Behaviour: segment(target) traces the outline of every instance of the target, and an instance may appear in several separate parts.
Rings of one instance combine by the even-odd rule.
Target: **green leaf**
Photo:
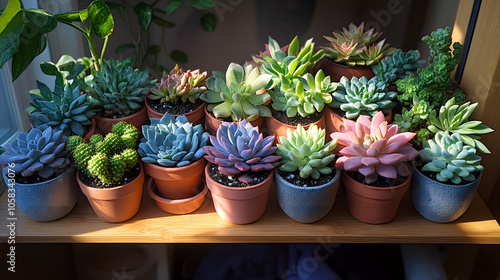
[[[25,11],[25,19],[31,23],[36,29],[39,33],[46,33],[50,32],[54,29],[55,29],[57,25],[57,21],[55,17],[47,12],[43,10],[39,9],[32,9]]]
[[[0,67],[2,67],[7,61],[13,57],[18,50],[20,42],[20,37],[23,31],[24,22],[23,21],[23,13],[19,12],[13,17],[12,17],[7,26],[2,28],[0,35]],[[5,11],[4,13],[0,18],[0,26],[4,21],[4,19],[8,17]]]
[[[200,20],[200,23],[203,29],[207,32],[213,32],[215,29],[217,24],[217,20],[216,16],[212,13],[208,13],[204,15],[203,15]]]
[[[182,7],[183,3],[183,1],[181,0],[172,0],[168,2],[165,9],[165,12],[170,15],[171,14],[172,14],[180,8]]]
[[[0,34],[2,34],[7,27],[14,19],[21,12],[22,7],[22,3],[18,0],[9,0],[7,6],[0,17]]]
[[[134,12],[137,14],[139,23],[140,26],[143,31],[147,31],[148,30],[152,20],[152,10],[151,6],[143,2],[138,3],[134,8]]]
[[[181,63],[186,63],[188,60],[187,54],[182,51],[178,50],[175,50],[170,53],[170,57],[176,62]]]
[[[298,37],[296,35],[290,44],[288,50],[288,55],[290,56],[294,56],[298,53],[299,47]]]
[[[93,1],[87,9],[90,22],[90,27],[93,33],[102,38],[104,38],[112,33],[114,27],[114,23],[110,8],[104,3],[100,1]]]
[[[20,44],[17,53],[13,55],[12,62],[12,70],[13,80],[17,79],[25,69],[26,69],[36,56],[38,56],[46,47],[47,43],[45,35],[35,31],[35,27],[33,27],[31,23],[27,23],[21,35]]]
[[[132,43],[127,43],[129,44],[125,44],[120,46],[116,48],[115,52],[116,54],[120,54],[126,51],[128,49],[137,47]]]
[[[50,62],[42,62],[41,64],[40,62],[40,67],[43,73],[45,74],[54,76],[58,72],[58,68],[54,63]]]
[[[245,72],[242,66],[238,64],[234,63],[230,63],[230,64],[226,72],[225,80],[227,85],[229,85],[232,83],[239,85],[241,81],[243,81],[245,74]]]
[[[153,14],[153,17],[152,21],[156,24],[162,27],[166,28],[170,28],[175,27],[175,24],[166,20],[163,19]]]
[[[191,4],[194,8],[202,10],[211,8],[215,5],[214,4],[212,0],[190,0]]]

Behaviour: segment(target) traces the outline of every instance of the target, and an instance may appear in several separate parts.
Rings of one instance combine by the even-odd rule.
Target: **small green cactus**
[[[82,138],[78,136],[69,136],[66,142],[66,149],[70,151],[72,151],[80,144],[84,142]]]

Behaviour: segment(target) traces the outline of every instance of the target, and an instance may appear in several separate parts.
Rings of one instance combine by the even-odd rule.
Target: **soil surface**
[[[48,178],[43,178],[39,176],[38,177],[38,173],[36,173],[33,175],[28,177],[24,177],[20,174],[17,174],[14,179],[16,183],[21,184],[33,184],[42,183],[53,179],[59,175],[61,174],[55,174],[51,176]]]
[[[235,175],[231,176],[225,175],[218,171],[218,166],[214,164],[210,164],[209,169],[209,174],[212,179],[217,182],[224,185],[231,187],[244,187],[248,186],[255,185],[264,181],[269,175],[273,171],[247,172],[247,174],[252,177],[254,181],[248,184],[239,181]]]
[[[319,186],[325,184],[329,182],[335,177],[336,171],[334,168],[331,173],[326,175],[322,173],[319,179],[314,179],[311,177],[304,179],[300,177],[299,172],[298,170],[292,173],[284,171],[278,170],[278,174],[282,177],[288,182],[294,185],[301,187],[310,187]]]
[[[114,184],[106,184],[96,177],[91,177],[91,176],[80,171],[78,174],[79,178],[85,185],[96,188],[110,188],[123,185],[129,183],[135,179],[137,178],[140,173],[140,167],[141,166],[137,165],[129,171],[125,173],[122,179],[116,183]]]
[[[321,119],[323,113],[319,112],[315,112],[314,114],[303,117],[298,114],[298,112],[296,116],[292,117],[291,118],[287,116],[286,112],[274,110],[275,109],[271,108],[272,116],[283,123],[295,126],[299,124],[303,125],[307,125],[315,122]]]
[[[184,103],[182,101],[174,103],[164,102],[160,102],[160,99],[154,100],[147,98],[146,97],[146,101],[151,108],[155,111],[159,113],[164,114],[167,112],[172,115],[181,115],[192,112],[202,106],[203,100],[197,99],[195,103],[188,102]]]
[[[408,176],[404,177],[398,176],[394,179],[388,178],[383,177],[379,175],[377,180],[373,183],[369,184],[367,184],[365,180],[365,176],[360,173],[356,171],[343,171],[348,175],[355,180],[360,183],[371,186],[376,187],[392,187],[400,185],[405,182],[408,177]]]

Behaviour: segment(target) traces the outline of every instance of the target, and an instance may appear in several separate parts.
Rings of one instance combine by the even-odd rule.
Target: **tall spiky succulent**
[[[81,94],[79,85],[80,81],[67,82],[61,73],[57,71],[55,83],[54,91],[50,90],[48,86],[38,81],[37,82],[38,89],[30,91],[31,106],[27,109],[29,119],[35,128],[39,128],[43,130],[49,126],[56,130],[62,130],[64,134],[68,136],[72,134],[83,136],[85,132],[85,127],[92,125],[90,119],[95,113],[93,106],[86,94]]]
[[[107,61],[103,61],[102,67],[100,71],[92,70],[93,79],[87,83],[87,90],[95,103],[108,115],[118,114],[126,116],[130,115],[140,110],[144,101],[145,96],[154,84],[156,80],[149,80],[148,71],[141,71],[133,68],[131,59],[119,60],[111,59]]]
[[[454,133],[450,136],[447,132],[443,134],[437,133],[434,138],[424,142],[424,149],[419,152],[420,157],[426,164],[422,167],[422,171],[428,171],[436,173],[436,179],[441,182],[451,181],[455,184],[460,184],[463,180],[471,182],[477,179],[473,172],[481,172],[484,168],[480,165],[481,157],[476,154],[476,149],[463,143],[459,133]]]
[[[418,50],[411,50],[407,52],[402,51],[401,49],[397,49],[394,53],[386,57],[380,61],[380,63],[373,65],[372,70],[376,76],[379,81],[383,81],[387,83],[393,83],[400,79],[404,79],[408,75],[416,73],[417,69],[422,67],[426,61],[422,60],[419,60],[420,54]]]
[[[237,176],[239,181],[249,184],[254,180],[247,172],[252,171],[256,172],[270,170],[279,165],[279,156],[273,155],[277,148],[273,146],[274,136],[263,137],[258,127],[253,127],[248,121],[244,120],[237,123],[223,122],[217,131],[217,137],[210,135],[210,141],[213,146],[207,146],[203,147],[206,153],[205,157],[209,162],[218,165],[218,172],[226,175]]]
[[[177,64],[168,75],[167,73],[161,78],[160,83],[156,83],[154,88],[151,90],[151,94],[148,97],[153,100],[160,100],[163,104],[164,102],[175,103],[180,101],[183,103],[190,102],[194,104],[202,92],[206,91],[205,80],[207,76],[207,72],[200,73],[199,69],[193,70],[195,71],[188,70],[184,73]]]
[[[179,116],[175,118],[171,115],[167,113],[160,119],[151,118],[151,125],[143,125],[142,130],[144,137],[141,141],[138,152],[142,158],[142,161],[167,167],[179,167],[191,164],[201,158],[205,153],[203,149],[208,139],[208,132],[203,132],[203,128],[201,124],[195,126],[187,120],[186,116]]]
[[[332,83],[329,76],[325,77],[323,71],[319,70],[314,78],[313,74],[308,73],[302,78],[295,80],[293,84],[289,84],[288,79],[282,79],[279,87],[271,91],[272,105],[274,110],[286,112],[288,117],[294,117],[297,113],[303,117],[322,111],[325,105],[332,101],[331,93],[337,88],[337,83]]]
[[[436,114],[436,110],[431,111],[429,118],[429,122],[430,124],[428,128],[431,132],[440,134],[457,133],[460,135],[461,139],[465,144],[469,145],[483,153],[491,153],[484,144],[479,141],[480,137],[476,135],[493,132],[493,130],[479,121],[469,121],[468,119],[472,114],[477,106],[477,103],[470,104],[470,101],[460,105],[455,104],[455,98],[452,98],[447,101],[445,105],[440,108],[438,117]]]
[[[114,184],[121,180],[126,172],[130,170],[138,164],[139,157],[135,148],[139,132],[135,126],[122,122],[113,125],[112,132],[104,136],[93,135],[86,144],[80,136],[70,136],[67,143],[71,143],[67,148],[71,150],[77,168],[93,177],[98,177],[104,184]]]
[[[5,146],[5,152],[0,155],[0,165],[4,165],[4,173],[6,174],[12,170],[15,174],[19,174],[24,177],[29,177],[35,174],[42,178],[47,179],[54,175],[58,175],[64,171],[70,165],[70,160],[67,156],[68,152],[64,147],[68,136],[64,136],[62,130],[55,131],[50,127],[45,128],[47,129],[42,130],[34,128],[27,132],[20,132],[16,140],[10,143]]]
[[[329,174],[333,171],[329,165],[333,160],[335,156],[332,152],[335,148],[337,143],[337,138],[325,144],[325,130],[319,128],[313,124],[307,131],[299,124],[295,131],[289,129],[287,132],[287,137],[280,137],[281,143],[277,145],[278,150],[277,153],[281,157],[279,170],[290,172],[295,172],[297,169],[301,178],[307,178],[310,176],[315,179],[319,179],[321,174]]]
[[[343,76],[338,84],[337,90],[332,93],[332,102],[328,105],[333,108],[339,108],[345,112],[346,118],[351,119],[357,118],[360,115],[374,115],[379,111],[388,114],[395,105],[395,103],[391,101],[396,97],[397,93],[392,91],[388,91],[386,83],[378,81],[375,77],[369,80],[365,77],[358,78],[353,76],[351,80]]]
[[[337,143],[343,147],[339,152],[342,156],[336,161],[335,167],[347,171],[357,171],[365,177],[365,183],[370,184],[376,182],[379,175],[388,178],[397,178],[397,176],[408,176],[410,171],[404,163],[413,159],[418,155],[418,151],[407,144],[416,134],[410,132],[398,133],[398,125],[388,125],[382,112],[379,112],[373,116],[371,122],[367,116],[360,115],[355,122],[344,118],[344,126],[341,132],[335,132],[330,135],[332,139],[338,138]]]
[[[208,78],[206,83],[209,90],[203,93],[200,98],[208,103],[207,110],[215,115],[216,118],[230,118],[234,121],[240,121],[244,119],[252,121],[258,118],[259,116],[270,117],[271,113],[268,107],[263,105],[271,99],[267,92],[261,93],[256,93],[262,89],[266,90],[270,87],[271,75],[267,74],[261,74],[259,69],[249,64],[241,65],[231,62],[224,76],[223,72],[213,71],[213,77]]]

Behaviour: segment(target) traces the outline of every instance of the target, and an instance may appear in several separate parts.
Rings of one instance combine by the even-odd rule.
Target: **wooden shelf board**
[[[480,197],[476,196],[469,210],[457,221],[447,224],[441,224],[428,221],[419,215],[412,205],[409,193],[404,197],[397,216],[392,222],[381,225],[370,225],[358,221],[349,214],[344,191],[340,190],[333,209],[324,219],[312,224],[302,224],[292,220],[284,214],[277,202],[273,187],[269,199],[267,209],[263,217],[254,223],[246,225],[235,225],[221,219],[215,211],[209,194],[202,207],[193,213],[184,215],[174,215],[166,213],[159,209],[151,198],[144,192],[140,209],[137,215],[129,221],[114,224],[103,222],[97,218],[84,195],[80,192],[77,204],[71,213],[59,220],[50,222],[39,222],[31,220],[20,211],[16,210],[16,243],[447,243],[500,244],[500,227]],[[7,221],[7,199],[6,192],[0,197],[0,220]],[[0,243],[7,243],[8,228],[3,225],[0,229]]]

